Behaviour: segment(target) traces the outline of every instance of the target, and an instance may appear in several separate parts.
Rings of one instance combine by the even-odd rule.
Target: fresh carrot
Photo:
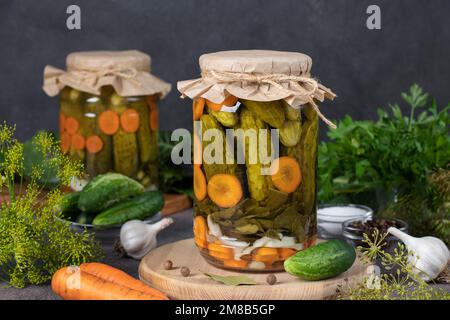
[[[302,177],[300,168],[296,160],[292,157],[285,156],[277,159],[272,162],[271,169],[271,179],[275,187],[279,190],[283,192],[290,193],[295,191],[301,183]]]
[[[66,130],[65,126],[66,118],[65,114],[61,112],[59,116],[59,122],[60,132],[64,132]]]
[[[80,265],[80,270],[87,273],[106,281],[135,290],[143,292],[147,294],[156,296],[165,299],[167,299],[166,295],[159,291],[148,286],[141,281],[134,278],[129,275],[121,270],[115,268],[105,264],[93,262],[94,263],[84,263]]]
[[[233,260],[224,260],[223,262],[224,266],[230,267],[233,268],[245,268],[247,266],[248,262],[243,260],[237,260],[231,259]]]
[[[101,113],[99,117],[99,126],[103,133],[107,134],[108,135],[114,135],[118,130],[120,126],[120,122],[118,114],[115,111],[111,110],[106,110]]]
[[[216,242],[208,244],[208,248],[209,252],[210,255],[215,258],[223,261],[228,260],[233,260],[234,256],[234,250],[231,248],[223,245],[220,241],[216,241]]]
[[[53,291],[65,300],[167,300],[168,298],[162,293],[149,287],[138,290],[131,288],[130,285],[136,287],[135,281],[139,281],[125,274],[115,273],[108,277],[114,281],[106,280],[104,276],[100,277],[88,272],[84,271],[82,267],[66,267],[57,271],[53,276],[51,286]],[[110,267],[102,269],[102,272],[111,272],[110,268],[115,269]]]
[[[97,135],[95,135],[88,137],[86,140],[86,148],[90,154],[95,154],[99,152],[103,149],[103,142],[101,138]]]
[[[79,124],[78,120],[73,117],[67,117],[65,121],[65,127],[68,134],[72,135],[76,134],[79,128]]]
[[[207,224],[205,218],[199,215],[194,218],[194,224],[193,222],[194,227],[193,232],[194,230],[194,239],[197,245],[202,248],[207,248],[208,244],[207,237],[208,229]]]
[[[69,134],[67,132],[63,132],[61,135],[61,139],[60,144],[61,150],[63,153],[67,153],[69,151],[71,142],[71,138]]]
[[[207,193],[207,188],[205,175],[203,173],[202,169],[198,166],[194,166],[194,193],[198,201],[201,201],[206,197]]]
[[[85,148],[85,139],[82,135],[78,134],[74,134],[71,138],[71,145],[77,150],[81,150]]]
[[[296,253],[296,250],[289,248],[279,248],[278,250],[279,256],[281,260],[285,260],[291,256]]]
[[[158,129],[158,115],[157,100],[155,96],[151,96],[147,97],[147,102],[150,108],[149,122],[151,130],[155,131],[156,130]]]
[[[136,110],[132,108],[128,108],[121,114],[120,119],[121,126],[124,131],[128,133],[135,133],[139,128],[140,123],[139,120],[139,114]]]
[[[215,103],[211,101],[207,100],[206,101],[207,106],[212,110],[215,111],[220,111],[223,105],[227,106],[231,106],[235,105],[238,100],[237,98],[231,95],[230,95],[221,103]]]
[[[225,208],[232,207],[239,203],[242,197],[243,193],[241,185],[239,181],[236,176],[228,174],[217,174],[212,176],[208,183],[207,188],[207,192],[209,197],[214,203],[220,207]]]
[[[260,247],[262,248],[258,248],[253,256],[253,260],[268,263],[272,263],[278,260],[279,260],[278,252],[276,248],[272,248]]]
[[[205,103],[205,99],[201,97],[200,98],[194,99],[193,102],[193,120],[199,120],[202,115],[203,115]]]

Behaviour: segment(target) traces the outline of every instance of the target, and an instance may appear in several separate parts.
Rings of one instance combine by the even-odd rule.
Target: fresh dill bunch
[[[361,282],[343,287],[338,288],[338,299],[363,300],[450,300],[450,293],[440,288],[435,288],[418,276],[409,262],[409,258],[413,253],[407,249],[404,245],[399,243],[392,254],[383,250],[386,245],[385,239],[387,234],[380,234],[376,228],[371,237],[364,233],[364,242],[368,245],[364,247],[358,247],[357,249],[364,264],[370,265],[374,265],[377,258],[386,270],[396,270],[391,273],[378,274],[373,273],[368,276],[363,278]]]
[[[45,186],[40,183],[44,171],[50,168],[56,172],[59,180],[59,186],[69,185],[71,178],[80,176],[82,169],[82,164],[71,160],[66,156],[62,154],[56,141],[50,133],[40,132],[32,140],[33,145],[42,155],[46,162],[33,164],[26,186],[24,182],[24,163],[23,144],[14,139],[15,127],[11,127],[4,123],[0,128],[0,184],[2,191],[7,191],[8,197],[2,192],[2,199],[0,209],[0,279],[12,286],[21,288],[31,284],[36,285],[46,283],[59,268],[69,265],[75,265],[98,259],[102,254],[100,245],[94,238],[92,234],[86,232],[78,233],[72,230],[69,224],[61,218],[61,212],[54,212],[63,197],[59,188],[52,189],[44,197],[42,192]],[[15,188],[18,183],[19,187],[18,195]]]

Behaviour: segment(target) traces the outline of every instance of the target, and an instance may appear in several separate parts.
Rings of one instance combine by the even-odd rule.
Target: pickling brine
[[[116,172],[138,180],[148,189],[158,188],[158,103],[170,90],[170,85],[150,73],[151,59],[149,55],[135,50],[129,51],[97,51],[75,52],[68,55],[66,60],[67,70],[62,70],[49,66],[45,67],[43,89],[50,96],[60,95],[60,104],[59,119],[61,150],[72,158],[82,163],[88,179],[109,172]]]
[[[209,263],[222,268],[246,271],[282,271],[284,260],[298,251],[314,245],[316,241],[317,153],[319,115],[317,106],[310,96],[302,105],[291,105],[284,98],[290,91],[278,91],[278,87],[272,83],[268,87],[261,79],[282,81],[279,87],[283,88],[283,78],[299,82],[309,74],[310,58],[302,54],[266,51],[231,51],[203,55],[200,59],[203,79],[189,80],[178,85],[178,89],[185,95],[193,99],[194,137],[194,241],[201,254]],[[308,86],[290,93],[304,99],[304,93],[312,89]],[[210,100],[221,89],[226,97],[219,102]],[[251,97],[265,95],[280,98],[257,101]],[[310,92],[312,96],[319,96],[326,92],[317,88]],[[295,75],[283,73],[295,71]],[[270,155],[269,162],[264,155]],[[256,73],[246,73],[247,69]],[[216,81],[216,86],[210,87]]]

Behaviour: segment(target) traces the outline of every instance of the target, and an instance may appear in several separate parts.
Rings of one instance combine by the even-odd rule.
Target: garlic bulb
[[[157,246],[157,241],[156,237],[159,232],[173,223],[173,218],[165,218],[153,224],[147,224],[139,220],[132,220],[127,222],[121,227],[120,234],[120,240],[123,247],[129,256],[135,259],[140,259]]]
[[[391,226],[387,231],[402,241],[405,245],[413,254],[409,259],[410,264],[414,267],[416,274],[418,274],[421,279],[428,281],[435,279],[446,267],[447,264],[450,259],[450,252],[444,242],[437,238],[433,237],[429,237],[415,238]]]

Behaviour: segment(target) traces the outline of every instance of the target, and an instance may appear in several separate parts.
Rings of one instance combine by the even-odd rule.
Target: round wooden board
[[[271,286],[266,283],[266,273],[240,273],[219,269],[207,263],[199,253],[192,238],[164,245],[153,250],[142,259],[139,268],[139,273],[141,280],[164,292],[172,299],[200,300],[205,299],[218,300],[295,300],[330,299],[335,296],[338,285],[350,285],[366,275],[366,267],[362,265],[358,259],[349,270],[335,278],[319,281],[307,281],[301,280],[284,272],[275,273],[278,280],[276,284]],[[255,280],[259,285],[229,286],[218,283],[205,276],[202,272],[210,273],[224,276],[233,275],[245,275]],[[183,266],[188,266],[192,274],[188,277],[181,276],[179,269]],[[170,270],[164,270],[163,265],[166,260],[172,260],[174,267]]]

